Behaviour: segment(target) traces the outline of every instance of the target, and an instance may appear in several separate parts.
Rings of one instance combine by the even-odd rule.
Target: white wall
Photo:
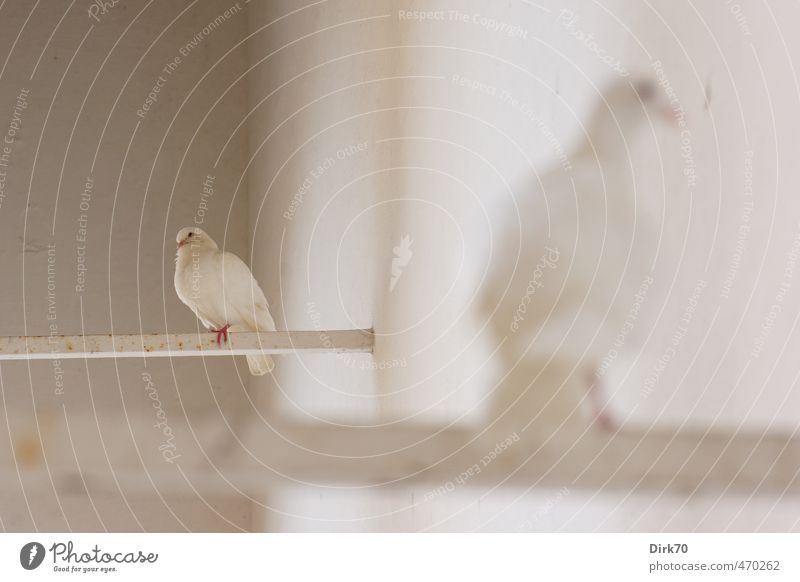
[[[254,269],[269,299],[279,329],[336,329],[380,327],[376,303],[385,285],[385,237],[393,222],[392,191],[387,191],[389,152],[376,141],[391,131],[397,97],[394,90],[402,87],[401,80],[378,80],[394,76],[396,54],[386,49],[394,32],[390,20],[375,17],[387,13],[386,3],[335,2],[296,11],[278,22],[274,21],[295,7],[292,3],[272,3],[251,7],[250,32],[254,33],[250,51],[250,143],[251,147],[249,205]],[[309,415],[353,422],[377,411],[373,376],[368,355],[348,358],[315,355],[301,360],[287,356],[279,359],[277,403],[270,406],[282,415],[305,417]]]

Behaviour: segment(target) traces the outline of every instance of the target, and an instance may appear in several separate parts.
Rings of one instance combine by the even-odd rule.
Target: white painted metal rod
[[[188,334],[159,334],[48,336],[30,336],[0,337],[0,360],[69,359],[92,358],[148,357],[226,356],[264,353],[273,354],[343,352],[372,352],[374,341],[373,330],[349,330],[287,331],[265,332],[228,332],[228,342],[218,346],[216,333]]]

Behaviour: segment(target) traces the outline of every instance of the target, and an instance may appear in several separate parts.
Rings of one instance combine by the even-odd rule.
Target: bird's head
[[[619,115],[624,115],[628,111],[640,119],[648,117],[654,118],[669,122],[674,121],[674,113],[666,92],[652,79],[644,77],[632,80],[625,78],[620,79],[609,87],[605,94],[607,107]]]
[[[176,238],[178,249],[180,249],[186,245],[190,245],[194,247],[198,246],[217,248],[216,244],[200,227],[185,227],[180,230],[177,235]]]
[[[588,130],[590,139],[600,147],[607,141],[617,141],[616,136],[622,135],[623,139],[628,139],[637,128],[650,122],[654,125],[661,123],[671,126],[677,125],[675,112],[666,91],[653,79],[646,77],[637,78],[620,77],[611,84],[597,101]]]

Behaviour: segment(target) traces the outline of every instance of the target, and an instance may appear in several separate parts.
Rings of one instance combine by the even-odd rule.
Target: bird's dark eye
[[[188,237],[192,237],[193,235],[194,234],[190,232],[188,235]]]
[[[635,85],[635,89],[639,96],[643,101],[648,101],[652,99],[656,96],[656,88],[652,82],[648,81],[640,81]]]

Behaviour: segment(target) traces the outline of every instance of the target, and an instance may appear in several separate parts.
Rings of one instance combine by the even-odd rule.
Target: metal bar
[[[374,336],[371,329],[349,330],[287,331],[263,332],[228,332],[228,342],[218,347],[216,333],[172,334],[157,334],[45,336],[30,336],[0,337],[0,360],[32,360],[102,358],[227,356],[235,355],[345,352],[362,352],[369,353],[373,352]]]

